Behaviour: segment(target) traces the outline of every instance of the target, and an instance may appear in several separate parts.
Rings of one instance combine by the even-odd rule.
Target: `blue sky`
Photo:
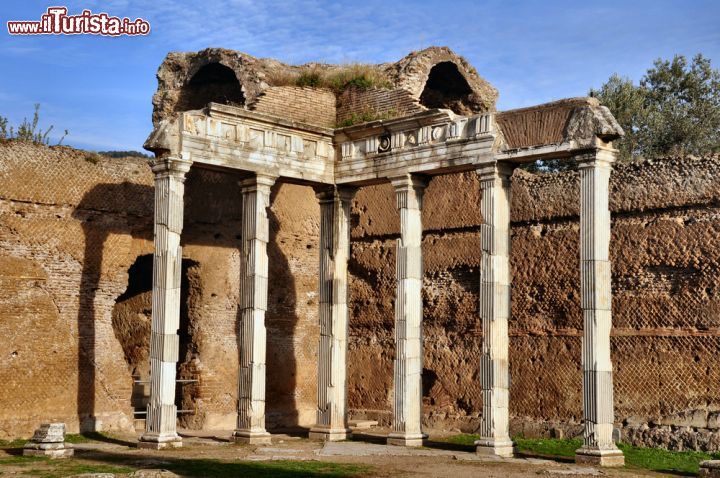
[[[701,52],[720,68],[720,1],[611,0],[535,1],[414,1],[366,0],[358,2],[297,0],[244,0],[150,1],[130,0],[49,2],[4,0],[0,5],[0,114],[16,124],[32,113],[34,103],[41,103],[41,124],[71,131],[64,143],[91,150],[140,149],[151,128],[151,97],[156,87],[155,71],[168,51],[192,51],[214,46],[239,50],[261,57],[274,57],[289,63],[322,62],[390,62],[429,45],[446,45],[467,58],[500,92],[498,109],[522,107],[565,97],[585,95],[590,87],[601,85],[614,71],[637,81],[656,59]],[[70,14],[78,14],[85,8],[131,19],[142,17],[150,22],[153,30],[148,37],[46,36],[9,36],[4,23],[9,20],[37,20],[49,5],[67,5]]]

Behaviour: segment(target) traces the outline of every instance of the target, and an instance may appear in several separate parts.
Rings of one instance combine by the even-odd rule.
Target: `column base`
[[[512,441],[508,439],[507,440],[485,439],[481,439],[474,442],[476,446],[476,452],[478,455],[489,456],[494,456],[506,458],[512,458],[517,451]]]
[[[71,445],[66,445],[63,443],[42,443],[40,444],[27,444],[23,449],[23,456],[36,456],[54,458],[62,458],[74,456],[74,450]]]
[[[390,445],[410,447],[418,447],[423,446],[426,439],[427,439],[428,435],[423,433],[415,434],[394,433],[390,433],[387,438],[387,444]]]
[[[352,434],[350,428],[336,428],[336,429],[320,427],[313,427],[310,431],[308,436],[310,440],[331,441],[340,441],[348,439]]]
[[[266,444],[272,444],[271,436],[268,432],[263,430],[261,431],[235,430],[231,437],[231,441],[238,443],[255,445]]]
[[[622,467],[625,463],[624,456],[621,450],[614,448],[597,448],[583,447],[575,451],[575,463],[607,467]]]
[[[167,437],[152,435],[143,435],[139,440],[137,446],[140,449],[148,449],[157,450],[171,448],[178,448],[182,447],[182,439],[179,435]]]
[[[720,478],[720,460],[709,460],[701,462],[698,476],[706,478]]]

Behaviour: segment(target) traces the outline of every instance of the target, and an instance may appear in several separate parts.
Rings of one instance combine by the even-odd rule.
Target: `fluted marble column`
[[[346,402],[346,367],[348,324],[348,307],[347,303],[348,289],[347,265],[350,253],[350,205],[356,188],[339,187],[331,188],[315,189],[319,201],[321,218],[320,227],[319,313],[320,333],[318,361],[318,400],[317,421],[309,434],[310,438],[333,441],[346,439],[350,432],[347,425]]]
[[[509,436],[509,355],[508,324],[510,309],[510,183],[513,166],[501,163],[493,163],[478,170],[482,192],[481,207],[484,222],[481,228],[481,242],[482,252],[480,286],[480,313],[483,331],[480,380],[482,389],[483,409],[479,440],[475,442],[478,453],[508,457],[513,455],[513,443]]]
[[[581,300],[584,327],[582,346],[584,431],[584,445],[576,453],[576,462],[597,464],[603,466],[622,466],[625,458],[613,441],[612,435],[614,420],[613,391],[613,375],[610,354],[611,310],[611,267],[609,257],[609,247],[611,219],[609,209],[609,179],[616,152],[610,149],[598,149],[575,157],[579,165],[581,198],[580,213],[580,244]]]
[[[152,171],[155,175],[155,213],[154,237],[155,247],[153,269],[152,313],[150,350],[150,401],[147,407],[146,426],[145,432],[140,439],[139,446],[145,448],[179,447],[183,443],[176,431],[177,410],[175,405],[176,385],[176,372],[179,344],[178,330],[179,326],[182,256],[180,237],[183,225],[184,178],[191,165],[190,161],[176,158],[151,160]]]
[[[241,241],[240,302],[240,317],[239,332],[240,354],[237,427],[232,436],[234,441],[256,444],[261,443],[270,443],[270,436],[265,427],[266,349],[266,337],[265,314],[267,307],[268,283],[268,267],[267,244],[269,240],[269,223],[267,211],[270,201],[270,190],[275,181],[275,177],[258,174],[241,182],[243,207]]]
[[[395,189],[401,224],[401,237],[397,243],[396,255],[397,289],[395,308],[395,336],[396,354],[394,362],[394,400],[393,431],[388,435],[387,444],[407,446],[421,446],[426,435],[422,433],[422,372],[423,366],[422,325],[422,298],[421,294],[423,273],[421,245],[422,239],[422,223],[421,219],[422,199],[428,179],[409,175],[391,179]]]

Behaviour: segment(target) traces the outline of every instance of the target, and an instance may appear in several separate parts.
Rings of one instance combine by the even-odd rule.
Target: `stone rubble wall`
[[[71,434],[82,429],[133,429],[132,398],[144,385],[133,383],[133,373],[146,380],[150,313],[150,277],[143,279],[144,287],[127,297],[129,270],[138,259],[153,254],[153,177],[144,159],[94,159],[81,151],[60,147],[51,148],[13,142],[0,145],[0,321],[3,332],[0,342],[0,438],[27,437],[42,421],[63,421]],[[183,250],[184,280],[179,378],[199,380],[181,387],[181,409],[195,409],[197,413],[182,415],[180,425],[195,428],[233,429],[236,417],[238,356],[236,334],[239,281],[240,188],[234,175],[192,169],[188,176]],[[319,231],[319,211],[312,188],[279,183],[272,189],[270,264],[271,290],[268,303],[268,426],[275,429],[311,425],[315,420],[317,321],[317,238]]]
[[[0,438],[29,436],[41,421],[65,421],[71,433],[83,428],[132,429],[133,374],[145,374],[149,324],[149,287],[129,288],[131,266],[152,253],[153,177],[143,159],[90,159],[82,151],[11,143],[0,145],[0,369]],[[713,385],[720,381],[716,359],[720,336],[720,159],[674,159],[615,168],[611,182],[614,329],[611,348],[615,371],[616,418],[626,439],[640,444],[719,450],[720,396]],[[579,181],[575,172],[536,176],[517,169],[512,183],[513,294],[510,353],[512,434],[547,435],[561,428],[569,436],[581,430],[580,314],[578,256]],[[478,315],[480,188],[474,173],[436,177],[426,189],[424,211],[424,418],[426,426],[475,432],[481,408],[479,361],[482,331]],[[235,175],[192,169],[188,176],[185,227],[183,235],[184,285],[179,378],[199,380],[182,387],[181,408],[197,410],[181,418],[182,427],[228,429],[234,426],[237,391],[237,308],[239,281],[240,190]],[[268,329],[268,425],[271,430],[313,425],[316,407],[319,206],[310,187],[279,183],[272,189]],[[348,400],[352,415],[389,421],[391,408],[395,279],[395,243],[400,231],[394,193],[388,184],[361,188],[353,206]]]
[[[719,449],[720,396],[713,386],[720,378],[714,359],[720,343],[720,163],[719,159],[677,159],[617,167],[611,178],[613,305],[612,359],[614,363],[616,419],[627,439],[640,444]],[[582,431],[580,347],[582,324],[579,289],[579,178],[575,171],[536,176],[517,169],[512,180],[512,313],[510,321],[511,433],[548,436],[555,427],[572,436]],[[426,191],[423,215],[425,376],[424,401],[426,425],[473,431],[478,428],[481,403],[478,372],[482,332],[478,314],[480,232],[479,182],[473,173],[435,177]],[[399,222],[390,186],[364,187],[356,196],[351,265],[351,320],[349,405],[355,416],[389,421],[391,411],[395,272],[395,248]]]

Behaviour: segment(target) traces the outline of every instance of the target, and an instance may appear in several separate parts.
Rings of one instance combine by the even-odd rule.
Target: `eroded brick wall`
[[[424,109],[412,96],[408,91],[400,89],[387,90],[383,89],[372,89],[348,88],[337,98],[337,124],[341,126],[345,123],[354,124],[372,119],[386,119],[404,116],[419,112]]]
[[[613,290],[614,327],[612,340],[617,421],[625,425],[626,436],[641,443],[716,448],[720,443],[717,434],[706,431],[719,429],[720,395],[714,386],[720,379],[715,362],[720,336],[720,160],[676,160],[617,167],[611,179]],[[513,433],[544,434],[553,426],[577,432],[582,414],[580,347],[582,323],[579,296],[579,181],[576,172],[537,176],[516,170],[512,188],[512,317],[510,323],[511,412]],[[473,431],[478,427],[481,405],[478,371],[482,335],[478,312],[480,193],[477,178],[471,173],[434,178],[425,194],[423,253],[425,258],[424,311],[424,408],[427,425]],[[350,376],[349,400],[354,414],[389,420],[391,407],[395,260],[394,254],[399,222],[390,185],[363,188],[356,198],[352,248]],[[695,427],[693,437],[673,438],[669,425]]]
[[[0,438],[27,436],[43,421],[64,420],[70,429],[133,429],[133,398],[148,392],[143,384],[134,384],[134,379],[146,380],[151,277],[140,280],[141,284],[129,284],[131,267],[153,253],[152,233],[153,178],[144,159],[94,159],[69,148],[50,148],[11,142],[0,146],[0,323],[3,331],[0,340]],[[235,425],[238,351],[236,340],[241,198],[237,177],[230,174],[192,169],[188,176],[183,252],[183,292],[179,378],[199,380],[181,388],[179,405],[196,413],[181,415],[181,426],[230,429]],[[317,320],[317,243],[319,210],[311,188],[279,183],[273,187],[273,205],[271,209],[270,278],[272,285],[268,303],[268,426],[275,428],[310,426],[315,419]]]
[[[99,419],[102,429],[132,428],[133,373],[145,374],[150,288],[131,284],[130,267],[152,254],[153,177],[144,161],[138,159],[87,161],[83,152],[11,143],[0,146],[0,367],[0,437],[27,436],[42,420],[65,420],[72,432]],[[647,444],[718,449],[720,420],[719,370],[714,361],[720,342],[720,160],[668,160],[617,168],[612,177],[613,350],[617,420],[624,424],[627,439]],[[574,172],[536,176],[516,170],[512,186],[513,295],[510,356],[512,433],[545,434],[551,426],[578,431],[581,416],[580,329],[578,254],[578,178]],[[426,425],[475,431],[481,408],[478,367],[482,336],[478,312],[480,189],[475,174],[437,176],[426,190],[423,250],[425,259],[424,314],[425,351],[424,400]],[[180,406],[197,411],[182,417],[181,426],[232,429],[236,407],[238,259],[241,201],[237,176],[193,169],[188,176],[184,234],[184,284],[179,377],[199,381],[183,387]],[[316,406],[318,229],[319,209],[311,188],[279,183],[272,191],[268,328],[268,425],[275,429],[312,425]],[[392,385],[395,253],[399,222],[392,187],[384,185],[360,189],[353,207],[349,381],[348,397],[353,414],[390,420]]]

